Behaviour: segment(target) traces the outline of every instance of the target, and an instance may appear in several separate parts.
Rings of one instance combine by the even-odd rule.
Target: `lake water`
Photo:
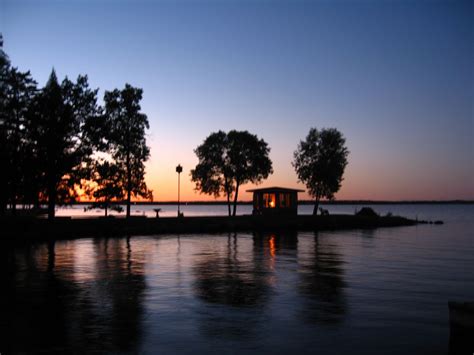
[[[440,219],[446,217],[451,218],[457,218],[456,214],[459,212],[459,208],[452,208],[453,205],[428,205],[406,204],[388,204],[372,205],[368,204],[360,205],[356,204],[338,205],[330,205],[322,204],[322,207],[326,209],[332,214],[353,214],[365,206],[371,207],[381,215],[389,213],[415,219]],[[186,216],[224,216],[228,215],[227,205],[185,205],[181,204],[180,211]],[[137,216],[155,217],[156,213],[153,209],[160,208],[160,217],[177,217],[177,205],[169,204],[171,205],[131,205],[131,214]],[[86,206],[78,205],[58,208],[56,211],[56,216],[69,216],[74,218],[89,217],[99,217],[104,215],[104,210],[97,209],[89,210],[85,210]],[[237,210],[237,215],[247,215],[252,214],[252,205],[238,205]],[[298,214],[312,214],[313,210],[313,205],[298,205]],[[119,213],[109,210],[109,215],[120,216],[124,216],[125,212]],[[459,205],[460,208],[467,205]],[[124,210],[126,206],[122,206]]]
[[[446,224],[364,230],[290,233],[138,236],[130,238],[87,239],[2,248],[2,259],[6,264],[2,297],[8,297],[1,318],[0,352],[88,353],[93,352],[164,354],[189,353],[235,353],[406,354],[447,354],[449,341],[448,300],[474,300],[474,205],[382,205],[374,207],[377,211],[434,220],[442,219]],[[351,213],[361,206],[329,206],[330,211]],[[204,213],[207,207],[189,206],[185,213]],[[215,209],[224,206],[211,206],[208,213],[216,213]]]

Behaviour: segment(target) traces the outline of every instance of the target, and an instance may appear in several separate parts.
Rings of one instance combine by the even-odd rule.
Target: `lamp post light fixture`
[[[178,217],[181,217],[180,208],[180,175],[183,169],[181,165],[179,163],[177,167],[176,166],[176,171],[178,174]]]

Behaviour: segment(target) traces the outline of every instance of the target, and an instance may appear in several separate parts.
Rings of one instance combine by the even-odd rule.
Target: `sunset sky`
[[[80,74],[88,74],[91,87],[98,88],[101,101],[104,91],[124,87],[125,82],[144,89],[142,109],[148,116],[150,127],[147,138],[151,149],[151,159],[147,164],[147,182],[157,201],[175,200],[177,195],[176,165],[180,163],[185,168],[181,177],[182,200],[214,199],[195,192],[188,173],[198,162],[193,150],[212,132],[220,130],[247,130],[265,140],[271,148],[274,173],[262,186],[302,187],[291,165],[293,153],[299,141],[305,138],[310,128],[336,127],[345,135],[350,153],[342,188],[336,197],[340,199],[404,200],[409,199],[474,199],[474,1],[404,1],[400,0],[344,1],[198,1],[42,1],[0,0],[0,30],[4,38],[4,48],[13,65],[24,71],[29,70],[40,86],[44,86],[53,66],[61,79],[66,75],[74,79]],[[249,199],[251,195],[243,193],[241,199]]]

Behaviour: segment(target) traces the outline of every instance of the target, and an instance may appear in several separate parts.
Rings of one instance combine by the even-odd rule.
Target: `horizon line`
[[[359,199],[348,199],[346,200],[325,200],[318,202],[321,204],[361,204],[365,203],[370,204],[474,204],[474,199],[444,199],[438,200],[434,199],[410,200],[381,200]],[[158,204],[163,205],[170,204],[177,205],[179,201],[173,200],[155,201],[131,200],[131,205],[153,205]],[[179,204],[184,205],[189,204],[193,205],[202,204],[200,205],[212,204],[227,205],[227,201],[217,200],[192,200],[188,201],[180,201]],[[314,200],[308,199],[303,200],[299,200],[297,204],[314,204]],[[89,204],[96,201],[91,200],[85,201],[78,201],[71,203],[71,205],[78,204]],[[253,200],[239,200],[236,204],[252,204]],[[110,204],[122,204],[126,205],[126,201],[114,201]]]

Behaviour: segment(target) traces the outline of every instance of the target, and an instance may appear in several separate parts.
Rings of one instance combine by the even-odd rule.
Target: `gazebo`
[[[297,215],[298,200],[297,193],[305,191],[303,190],[279,187],[268,187],[266,188],[251,189],[246,192],[253,192],[253,215]]]

